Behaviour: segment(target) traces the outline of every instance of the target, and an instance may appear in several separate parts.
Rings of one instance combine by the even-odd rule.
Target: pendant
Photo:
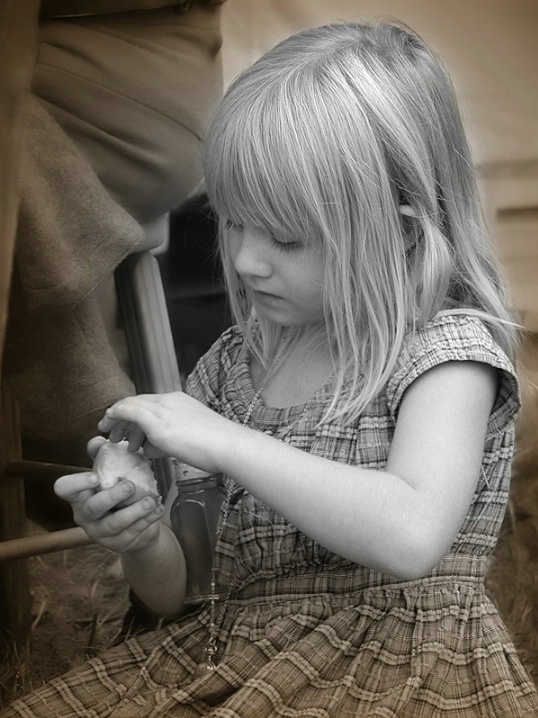
[[[208,657],[208,658],[200,663],[196,668],[193,675],[193,679],[199,679],[207,676],[215,671],[217,667],[212,658]]]
[[[218,667],[214,659],[216,655],[217,651],[217,642],[216,637],[212,636],[209,640],[205,648],[206,660],[202,665],[206,671],[210,672],[214,671]]]

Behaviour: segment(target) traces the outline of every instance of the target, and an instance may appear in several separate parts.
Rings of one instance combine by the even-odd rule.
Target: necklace
[[[209,671],[214,671],[217,666],[215,660],[218,649],[218,633],[223,621],[235,584],[233,576],[229,584],[218,617],[217,613],[217,603],[220,597],[216,590],[216,583],[215,568],[212,567],[211,590],[209,598],[209,638],[205,648],[206,660],[202,667]],[[246,427],[251,419],[254,408],[267,384],[279,365],[284,355],[287,341],[283,338],[283,346],[271,364],[260,387],[255,392],[250,402],[242,422],[242,426]],[[235,486],[233,479],[227,479],[226,486],[226,491],[221,511],[221,520],[217,529],[217,535],[220,535],[227,524],[228,516],[231,505],[231,501]],[[305,405],[296,422],[300,421],[307,411],[312,400],[311,398]],[[325,381],[321,388],[322,389],[330,383],[335,375],[334,371],[329,378]]]

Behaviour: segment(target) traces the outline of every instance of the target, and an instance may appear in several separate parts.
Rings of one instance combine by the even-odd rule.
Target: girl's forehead
[[[263,198],[256,198],[252,197],[250,202],[243,193],[238,193],[233,186],[229,185],[224,187],[220,200],[214,208],[222,221],[227,221],[246,228],[258,231],[265,231],[274,229],[283,224],[281,219],[273,215]]]
[[[305,219],[309,212],[297,212],[293,214],[278,211],[266,197],[252,197],[252,202],[245,202],[245,196],[236,197],[229,187],[225,192],[229,192],[226,201],[215,207],[217,213],[224,229],[228,228],[227,223],[258,233],[269,235],[281,242],[295,241],[299,240],[308,244],[316,243],[316,238],[318,234],[315,230],[312,222]]]
[[[287,214],[290,203],[289,188],[285,187],[286,182],[283,176],[280,182],[275,181],[270,168],[259,169],[251,162],[241,163],[222,155],[220,166],[212,177],[214,209],[223,219],[258,230],[275,232],[284,230],[290,224],[290,218]]]

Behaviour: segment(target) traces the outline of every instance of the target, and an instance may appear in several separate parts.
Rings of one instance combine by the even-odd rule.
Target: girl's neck
[[[305,332],[299,339],[291,344],[288,351],[285,338],[282,347],[273,360],[273,364],[268,369],[264,368],[256,358],[252,357],[250,366],[253,383],[258,390],[261,388],[261,397],[267,406],[281,408],[306,404],[318,390],[327,383],[330,377],[334,374],[335,368],[328,343],[320,339],[319,333]]]

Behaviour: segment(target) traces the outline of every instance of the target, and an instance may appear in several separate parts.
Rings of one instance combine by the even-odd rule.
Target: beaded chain
[[[205,668],[209,671],[216,669],[215,657],[218,650],[218,633],[224,619],[229,601],[236,583],[232,577],[229,585],[217,620],[217,603],[220,597],[216,591],[215,568],[212,568],[211,591],[209,598],[209,638],[205,648],[206,659]],[[284,345],[269,368],[261,385],[254,395],[248,407],[242,423],[243,427],[247,426],[251,419],[254,408],[269,380],[275,372],[281,361],[286,349],[284,340]],[[231,500],[236,484],[229,476],[226,481],[226,492],[221,511],[221,520],[217,529],[217,535],[220,535],[227,524],[228,517],[231,505]],[[310,406],[311,400],[304,406],[298,421],[305,415]],[[329,384],[335,376],[334,372],[326,381],[322,388]]]

